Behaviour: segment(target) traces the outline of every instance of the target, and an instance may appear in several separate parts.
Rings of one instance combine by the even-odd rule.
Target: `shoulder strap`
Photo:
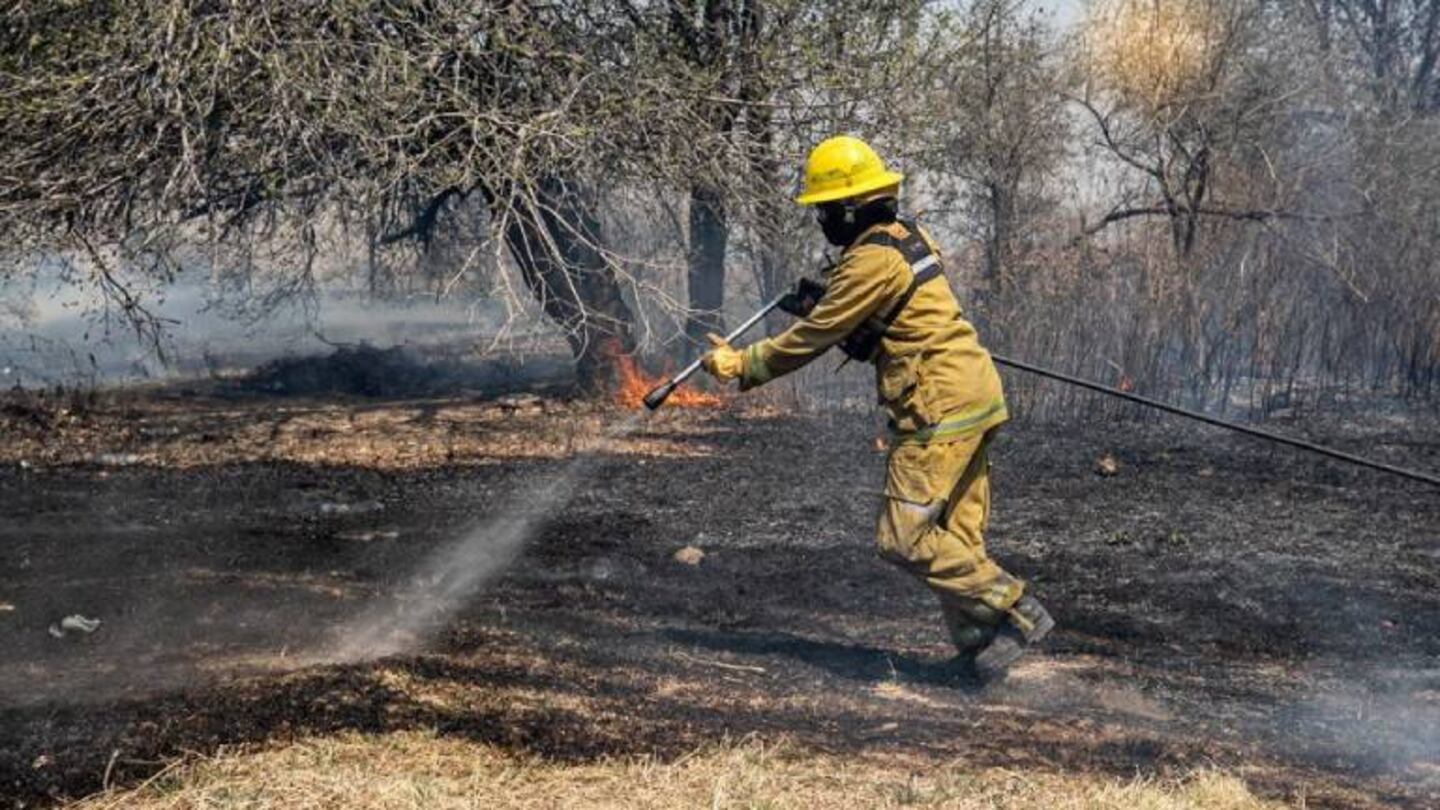
[[[900,239],[885,231],[878,231],[859,242],[864,245],[875,244],[893,248],[899,251],[913,272],[910,284],[894,305],[879,321],[883,329],[887,329],[906,307],[920,286],[940,276],[943,270],[939,257],[920,234],[914,221],[898,220],[908,233]]]
[[[921,262],[927,257],[934,255],[925,241],[920,235],[915,222],[907,220],[897,220],[908,231],[904,237],[896,237],[884,230],[876,231],[860,241],[858,245],[877,245],[894,248],[900,252],[908,264],[913,266]]]

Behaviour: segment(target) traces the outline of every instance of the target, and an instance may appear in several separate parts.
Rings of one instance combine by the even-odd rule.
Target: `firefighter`
[[[720,381],[737,379],[744,391],[800,368],[836,345],[852,358],[875,364],[877,390],[893,435],[876,538],[878,555],[922,580],[936,594],[957,655],[957,667],[983,681],[993,681],[1054,627],[1053,619],[1019,579],[1006,572],[987,554],[983,535],[990,505],[987,450],[997,429],[1008,417],[1000,379],[988,352],[980,344],[941,271],[939,250],[923,229],[898,216],[897,196],[903,175],[889,170],[871,147],[855,137],[841,136],[822,141],[808,156],[799,204],[813,206],[826,239],[844,251],[817,303],[783,333],[738,349],[714,334],[703,366]]]

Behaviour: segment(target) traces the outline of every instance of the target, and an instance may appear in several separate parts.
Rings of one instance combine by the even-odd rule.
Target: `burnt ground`
[[[7,406],[0,426],[0,796],[6,806],[36,806],[146,779],[176,758],[319,733],[427,728],[566,760],[630,754],[680,755],[706,743],[751,734],[864,757],[903,752],[971,766],[1078,770],[1126,777],[1216,766],[1234,771],[1260,792],[1317,807],[1438,806],[1440,790],[1440,492],[1183,424],[1092,424],[1082,429],[1012,426],[997,448],[992,550],[1051,606],[1061,629],[1004,684],[981,691],[950,681],[937,609],[923,590],[873,557],[869,537],[882,461],[869,416],[729,409],[662,413],[622,439],[597,443],[596,436],[624,415],[585,405],[523,399],[485,403],[461,399],[304,401],[170,391],[90,404],[82,415]],[[568,502],[532,506],[542,519],[522,552],[418,650],[373,661],[327,662],[325,652],[359,613],[404,591],[422,561],[489,514],[543,489],[577,451],[590,454],[584,477]],[[1338,445],[1389,460],[1440,469],[1440,431],[1396,421],[1339,431]],[[53,637],[47,629],[72,612],[102,620],[98,631]],[[695,567],[671,559],[686,544],[707,554]],[[1118,475],[1096,475],[1097,457],[1118,459]]]

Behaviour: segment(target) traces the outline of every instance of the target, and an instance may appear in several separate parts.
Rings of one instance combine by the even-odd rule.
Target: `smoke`
[[[582,485],[593,476],[598,456],[585,452],[567,464],[552,479],[537,487],[527,484],[499,503],[499,510],[485,517],[455,540],[437,551],[421,565],[393,601],[375,606],[339,630],[332,650],[318,658],[351,662],[367,660],[417,649],[444,627],[470,599],[511,564],[545,522],[563,509]],[[647,415],[642,411],[609,428],[601,437],[601,443],[631,433]]]
[[[1294,729],[1295,739],[1308,741],[1311,755],[1322,760],[1347,758],[1367,769],[1383,773],[1433,775],[1440,746],[1440,691],[1440,670],[1420,664],[1414,669],[1388,668],[1368,673],[1358,667],[1352,677],[1315,677],[1302,698],[1280,710],[1279,719]]]
[[[360,292],[333,287],[322,289],[314,300],[295,299],[258,315],[244,312],[208,282],[179,280],[146,305],[169,325],[159,347],[136,338],[123,321],[103,319],[103,302],[95,291],[52,277],[0,283],[0,387],[87,383],[102,384],[196,376],[249,368],[279,357],[329,353],[335,344],[369,344],[375,346],[456,344],[505,332],[510,318],[499,303],[487,300],[467,301],[420,295],[400,300],[379,301]],[[523,339],[527,335],[511,334],[510,339]]]

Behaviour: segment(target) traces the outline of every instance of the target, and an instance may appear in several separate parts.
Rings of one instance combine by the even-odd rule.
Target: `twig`
[[[121,750],[117,748],[112,750],[102,777],[102,791],[108,792],[111,787],[111,778],[113,769]]]
[[[133,795],[137,794],[184,764],[188,761],[189,757],[181,757],[172,761],[159,771],[134,788],[105,806],[101,810],[113,810],[127,803]]]
[[[678,652],[674,655],[680,659],[694,663],[730,670],[763,674],[768,673],[766,669],[762,667],[747,665],[731,664],[719,661],[694,657],[682,652]]]

